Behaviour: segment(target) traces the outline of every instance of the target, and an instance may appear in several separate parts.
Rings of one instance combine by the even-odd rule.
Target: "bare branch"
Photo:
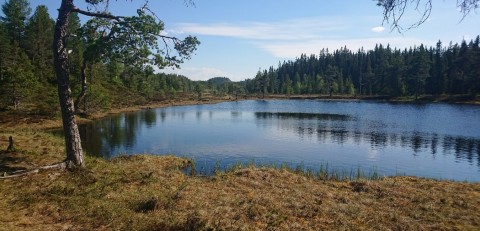
[[[75,12],[86,16],[102,18],[116,20],[116,21],[120,21],[122,18],[126,18],[122,16],[115,16],[109,13],[105,12],[93,12],[82,10],[78,8],[74,8],[73,10],[72,8],[72,12]]]
[[[58,169],[63,170],[67,168],[69,164],[68,161],[64,161],[66,162],[63,162],[51,165],[45,166],[40,167],[32,170],[26,171],[18,171],[10,173],[11,174],[4,173],[3,176],[0,176],[0,180],[2,179],[6,179],[19,177],[29,175],[38,173],[41,171],[53,169]]]
[[[457,7],[461,8],[460,9],[460,12],[463,13],[463,16],[461,20],[462,21],[464,20],[466,16],[470,14],[472,10],[475,10],[480,7],[480,1],[478,0],[457,0]]]
[[[407,9],[407,5],[413,5],[414,9],[419,12],[421,15],[419,20],[408,27],[407,30],[418,27],[427,21],[430,17],[433,7],[433,0],[375,0],[377,3],[377,5],[383,8],[383,22],[391,24],[392,30],[396,29],[400,33],[404,30],[401,25],[401,21]],[[457,6],[460,10],[463,15],[461,21],[468,15],[473,11],[480,7],[480,0],[457,0]]]
[[[192,0],[184,0],[184,2],[187,7],[190,6],[195,7],[196,6],[194,1]]]

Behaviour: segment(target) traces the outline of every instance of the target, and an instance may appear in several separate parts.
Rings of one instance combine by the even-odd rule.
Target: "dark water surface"
[[[317,169],[324,164],[346,171],[360,167],[367,169],[375,167],[380,175],[390,175],[403,174],[445,179],[480,181],[480,107],[472,105],[430,104],[406,104],[364,101],[320,100],[259,100],[251,101],[229,102],[211,105],[180,106],[147,110],[113,116],[80,127],[84,147],[89,154],[100,155],[109,158],[121,154],[151,153],[156,154],[174,154],[195,159],[198,168],[212,169],[214,165],[227,166],[239,162],[247,163],[253,161],[259,163],[301,165],[307,168]]]

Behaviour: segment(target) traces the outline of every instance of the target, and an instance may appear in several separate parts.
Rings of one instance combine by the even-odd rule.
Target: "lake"
[[[117,115],[79,126],[84,148],[88,154],[110,158],[118,155],[143,153],[158,154],[173,154],[194,159],[198,169],[210,173],[214,166],[222,168],[239,163],[286,164],[292,167],[298,166],[315,170],[328,164],[329,168],[344,171],[360,168],[368,170],[373,169],[381,175],[411,175],[441,179],[480,182],[480,106],[472,105],[393,103],[372,101],[320,100],[251,100],[205,105],[179,106],[145,110]]]

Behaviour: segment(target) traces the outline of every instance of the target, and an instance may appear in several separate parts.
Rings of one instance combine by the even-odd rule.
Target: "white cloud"
[[[382,26],[379,26],[371,28],[372,31],[378,33],[382,32],[386,29]]]
[[[157,70],[157,72],[169,73],[174,74],[184,75],[192,80],[201,80],[205,81],[211,78],[216,77],[227,77],[235,81],[242,80],[237,75],[229,73],[219,69],[208,67],[185,67],[181,69],[172,69],[166,68],[168,69]]]
[[[321,18],[311,18],[309,19],[302,19],[288,20],[280,22],[267,23],[261,22],[250,22],[237,24],[225,23],[212,23],[208,24],[190,23],[185,23],[179,24],[178,31],[191,34],[217,36],[230,37],[254,40],[299,40],[312,39],[322,37],[334,31],[338,31],[346,29],[345,23],[340,23],[338,19],[331,18],[327,19]]]

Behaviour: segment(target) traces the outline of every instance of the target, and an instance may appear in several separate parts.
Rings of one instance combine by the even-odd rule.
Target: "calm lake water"
[[[182,106],[145,110],[134,113],[121,114],[80,126],[82,140],[87,153],[110,158],[120,154],[152,153],[157,154],[174,154],[195,159],[198,170],[211,171],[216,164],[223,168],[239,162],[245,163],[252,162],[278,165],[285,163],[294,167],[299,165],[316,170],[321,166],[328,165],[341,171],[350,171],[359,167],[367,170],[373,168],[381,175],[392,175],[403,174],[445,179],[480,181],[480,107],[472,105],[430,104],[409,104],[363,101],[321,100],[259,100],[251,101],[230,102],[208,105]]]

